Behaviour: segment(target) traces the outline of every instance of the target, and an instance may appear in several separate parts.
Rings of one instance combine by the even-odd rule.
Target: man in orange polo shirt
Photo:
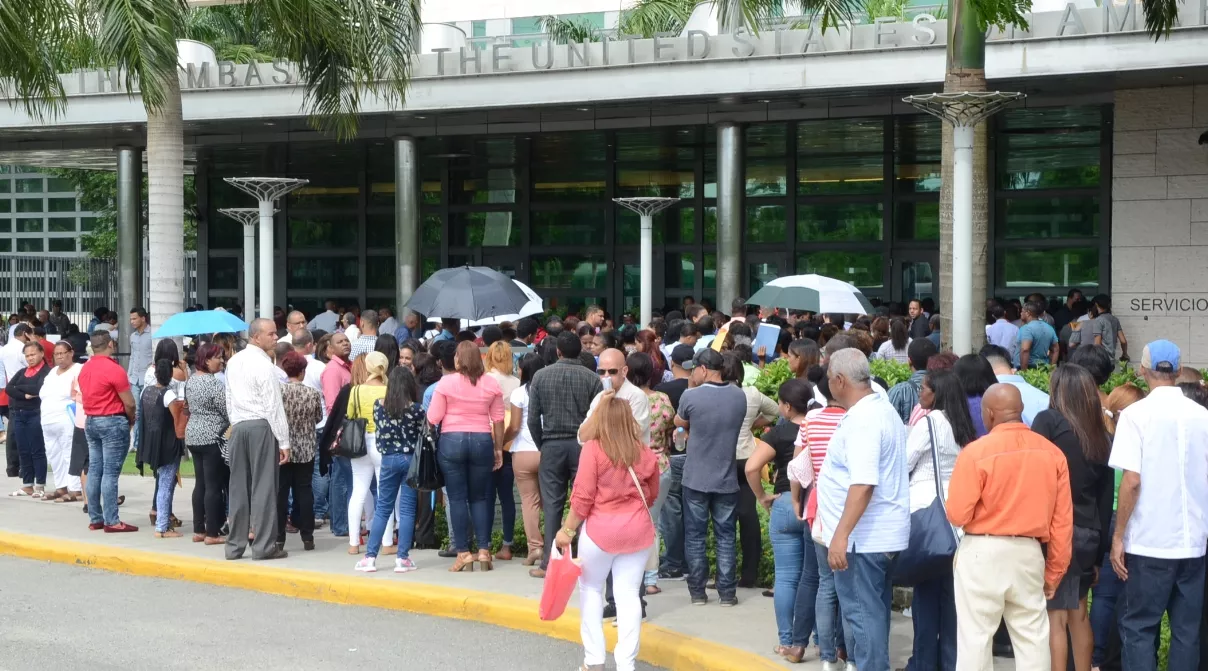
[[[1011,632],[1017,668],[1032,671],[1048,671],[1051,667],[1046,599],[1051,598],[1071,562],[1073,513],[1067,461],[1061,450],[1022,423],[1023,401],[1017,388],[1002,383],[991,386],[982,398],[982,415],[989,434],[965,447],[958,456],[950,482],[946,510],[950,523],[964,528],[965,533],[954,560],[954,574],[957,620],[957,667],[963,671],[992,671],[991,641],[1002,618]],[[1041,551],[1044,543],[1048,544],[1047,555]]]

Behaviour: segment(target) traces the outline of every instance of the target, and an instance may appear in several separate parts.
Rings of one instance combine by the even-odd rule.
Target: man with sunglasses
[[[624,352],[618,349],[608,349],[601,353],[596,371],[604,389],[594,397],[584,421],[590,417],[606,392],[613,392],[616,397],[626,401],[630,406],[634,418],[638,425],[643,443],[650,446],[650,416],[649,401],[645,392],[627,380],[628,369]],[[584,442],[580,436],[580,443]]]

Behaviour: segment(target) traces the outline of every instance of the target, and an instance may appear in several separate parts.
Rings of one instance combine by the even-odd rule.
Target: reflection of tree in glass
[[[805,274],[816,274],[848,282],[860,288],[878,288],[883,285],[882,268],[882,253],[876,252],[822,251],[799,255],[797,261],[798,272]]]

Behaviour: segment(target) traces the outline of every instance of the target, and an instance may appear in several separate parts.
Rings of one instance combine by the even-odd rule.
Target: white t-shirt
[[[1164,386],[1152,389],[1147,397],[1134,403],[1120,413],[1109,462],[1110,467],[1139,473],[1142,481],[1138,500],[1126,527],[1123,545],[1126,553],[1161,559],[1182,559],[1203,557],[1208,539],[1208,445],[1208,410],[1186,397],[1178,387]]]
[[[184,396],[183,390],[187,380],[177,380],[174,376],[169,383],[169,389],[176,394],[179,394],[183,401]],[[157,382],[155,375],[154,364],[147,369],[144,378],[144,387],[156,386]],[[138,398],[135,403],[139,403]]]
[[[78,376],[83,364],[73,364],[67,371],[61,372],[57,366],[53,366],[47,375],[39,392],[41,403],[40,421],[44,425],[52,425],[58,422],[70,422],[71,418],[67,411],[67,406],[73,402],[71,395],[72,384]]]
[[[519,386],[509,396],[508,401],[511,405],[522,410],[521,429],[512,444],[511,452],[537,452],[538,450],[533,440],[528,426],[529,408],[529,398],[527,386]]]

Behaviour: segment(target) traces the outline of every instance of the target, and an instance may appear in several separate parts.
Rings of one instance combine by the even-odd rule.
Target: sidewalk
[[[122,509],[122,520],[140,527],[139,533],[113,534],[90,532],[80,504],[55,504],[0,495],[0,553],[23,553],[12,548],[31,544],[14,533],[103,547],[86,548],[46,542],[48,560],[74,561],[70,554],[115,552],[108,564],[98,561],[97,565],[135,573],[121,561],[121,551],[154,562],[156,558],[143,553],[156,553],[167,562],[186,562],[190,571],[202,566],[195,576],[178,568],[163,568],[157,575],[246,587],[279,593],[289,591],[259,583],[274,571],[293,574],[293,570],[309,572],[307,581],[325,583],[297,589],[296,596],[382,607],[385,595],[356,596],[362,585],[381,585],[383,591],[410,585],[422,613],[441,614],[435,595],[450,594],[467,599],[448,614],[578,640],[577,611],[554,625],[538,622],[535,614],[543,582],[529,577],[519,560],[495,563],[495,571],[453,574],[446,571],[452,560],[437,557],[436,551],[413,551],[411,556],[421,570],[404,575],[393,574],[391,558],[379,557],[379,572],[365,575],[351,570],[357,558],[347,554],[347,539],[333,537],[327,528],[316,531],[316,551],[302,552],[300,537],[291,533],[286,542],[289,558],[269,562],[225,561],[222,547],[191,543],[191,480],[175,491],[175,514],[185,522],[182,539],[154,539],[148,517],[154,481],[150,477],[122,476],[119,489],[127,497]],[[744,669],[796,668],[811,671],[822,667],[815,659],[795,667],[769,653],[777,642],[772,600],[761,595],[759,590],[739,590],[739,606],[729,609],[718,608],[715,600],[703,608],[690,606],[685,582],[662,582],[663,594],[647,598],[649,619],[644,629],[643,651],[657,640],[671,643],[681,651],[664,650],[661,658],[646,660],[672,668],[686,668],[666,662],[686,650],[714,644],[730,648]],[[909,618],[894,614],[891,640],[893,669],[904,666],[911,651],[911,629]],[[499,602],[519,607],[510,614],[484,606],[480,618],[471,601],[476,596],[497,596]],[[220,582],[213,577],[231,570],[249,573],[245,582],[227,575]],[[4,495],[20,486],[16,479],[0,479]],[[996,660],[996,670],[1014,668],[1004,660]],[[473,590],[486,595],[462,594],[462,590]],[[36,542],[32,556],[38,558]],[[199,574],[213,574],[209,580]]]

